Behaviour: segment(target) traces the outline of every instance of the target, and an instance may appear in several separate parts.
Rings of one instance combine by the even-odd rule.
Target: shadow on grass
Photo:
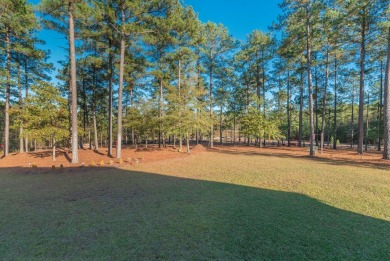
[[[331,207],[305,195],[205,181],[188,179],[111,168],[67,168],[63,170],[42,169],[2,168],[0,172],[0,256],[4,259],[47,259],[172,260],[316,260],[342,259],[390,260],[390,222]]]
[[[385,163],[377,162],[376,163],[370,162],[362,162],[354,160],[340,159],[335,159],[315,157],[306,156],[298,155],[285,154],[276,152],[274,153],[268,151],[263,153],[260,148],[258,151],[237,151],[230,149],[226,149],[220,148],[218,149],[208,149],[208,151],[233,155],[261,156],[269,156],[283,158],[287,158],[306,159],[314,161],[319,163],[335,165],[342,166],[349,166],[369,168],[382,169],[386,170],[390,170],[390,165]],[[284,150],[289,151],[288,148]],[[289,152],[293,153],[292,151]]]

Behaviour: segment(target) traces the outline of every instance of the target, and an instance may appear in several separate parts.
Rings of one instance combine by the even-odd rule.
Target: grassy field
[[[140,260],[363,260],[390,260],[390,172],[385,166],[267,154],[259,152],[210,152],[185,158],[152,163],[126,169],[83,168],[59,170],[43,169],[24,169],[0,168],[0,260],[26,259],[50,260],[55,259]]]

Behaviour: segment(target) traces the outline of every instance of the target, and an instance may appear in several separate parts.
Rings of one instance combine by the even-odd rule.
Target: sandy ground
[[[79,164],[71,164],[70,162],[72,155],[70,151],[66,149],[58,149],[57,154],[56,161],[52,161],[51,150],[42,150],[34,152],[24,153],[13,153],[8,156],[0,158],[0,168],[19,167],[30,167],[34,165],[38,167],[50,167],[54,166],[59,167],[61,166],[66,167],[88,166],[92,165],[101,166],[114,166],[116,167],[130,165],[146,164],[152,162],[165,161],[171,159],[186,158],[200,153],[219,152],[224,152],[244,154],[271,154],[283,156],[300,157],[308,157],[309,153],[306,148],[290,147],[269,147],[263,148],[243,146],[216,146],[212,150],[201,145],[191,146],[191,153],[181,152],[171,146],[164,148],[159,148],[155,145],[151,145],[146,148],[141,147],[137,149],[125,148],[122,151],[122,161],[115,158],[116,153],[115,148],[113,152],[114,158],[107,155],[107,148],[102,148],[97,151],[86,149],[79,150]],[[333,160],[353,162],[363,162],[375,164],[389,164],[390,168],[390,163],[382,159],[382,153],[377,151],[370,151],[366,152],[362,155],[358,155],[356,150],[346,149],[335,150],[325,149],[323,153],[317,152],[315,157],[329,160]]]

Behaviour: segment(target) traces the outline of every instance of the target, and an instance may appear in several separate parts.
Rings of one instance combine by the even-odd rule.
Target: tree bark
[[[18,94],[19,110],[22,111],[23,107],[22,93],[21,76],[21,66],[20,61],[19,59],[18,68]],[[23,123],[22,121],[18,124],[20,124],[19,129],[19,152],[22,153],[24,152],[24,147],[23,128]],[[20,57],[19,58],[20,60]]]
[[[351,148],[353,148],[354,136],[354,100],[355,102],[354,91],[355,91],[353,85],[352,87],[352,99],[351,103],[352,107],[351,114],[351,127],[350,125],[351,133]]]
[[[11,31],[7,30],[6,37],[5,42],[6,40],[6,45],[7,73],[6,80],[7,80],[6,84],[5,107],[5,115],[4,142],[5,142],[4,147],[4,157],[8,156],[9,152],[9,130],[10,124],[9,119],[10,99],[11,86],[10,82],[11,78],[11,53],[10,32]]]
[[[96,108],[94,108],[93,113],[93,117],[94,133],[94,146],[96,151],[100,150],[99,149],[98,136],[97,126],[96,113]]]
[[[161,144],[162,128],[162,117],[163,107],[162,109],[163,103],[163,83],[161,78],[159,81],[160,85],[159,92],[159,125],[158,142],[158,147],[161,148]]]
[[[306,44],[307,46],[307,65],[308,79],[309,99],[310,129],[310,156],[314,156],[315,155],[314,146],[314,125],[313,104],[313,97],[312,82],[311,61],[311,55],[310,34],[309,4],[309,2],[306,6],[306,28],[307,40]]]
[[[337,149],[337,61],[335,56],[335,62],[334,66],[335,70],[334,81],[334,122],[333,129],[334,133],[333,140],[333,149]]]
[[[325,134],[325,122],[326,114],[326,101],[328,84],[329,74],[329,44],[327,44],[326,59],[325,79],[325,83],[323,96],[322,105],[322,114],[321,133],[321,140],[320,145],[321,149],[321,153],[323,153],[324,144]]]
[[[302,147],[302,137],[303,119],[303,72],[301,72],[300,83],[300,102],[299,117],[299,121],[298,138],[298,147]]]
[[[382,94],[383,96],[383,62],[381,59],[381,65],[380,82],[380,90],[379,105],[378,103],[379,109],[378,126],[378,145],[377,150],[380,151],[381,151],[381,134],[382,128],[381,124],[382,120],[382,113],[383,99]]]
[[[365,151],[368,151],[368,139],[369,123],[369,93],[367,93],[367,100],[366,117],[366,127],[365,144]]]
[[[223,143],[223,138],[222,136],[223,134],[222,131],[223,133],[222,128],[222,121],[223,107],[221,103],[220,110],[220,144],[222,147]]]
[[[53,142],[52,147],[52,161],[56,161],[56,140],[53,138],[52,144]]]
[[[69,30],[70,64],[71,68],[70,73],[70,78],[71,100],[72,101],[71,108],[72,144],[72,159],[71,163],[75,164],[78,163],[78,131],[77,108],[77,96],[76,73],[76,55],[75,48],[74,25],[74,20],[73,16],[74,6],[74,0],[70,0],[69,3],[68,13],[69,23]]]
[[[117,126],[118,130],[117,135],[116,154],[116,158],[119,159],[121,158],[122,128],[122,102],[123,94],[124,74],[124,70],[125,50],[126,46],[125,45],[125,35],[122,28],[120,43],[120,66],[119,79],[118,100],[118,107]],[[122,25],[126,24],[125,23],[125,14],[124,5],[122,5],[121,11],[121,15]]]
[[[287,137],[288,147],[291,147],[291,125],[290,100],[291,95],[290,84],[290,72],[288,69],[287,76],[287,118],[288,124]]]
[[[359,102],[359,106],[358,127],[358,152],[359,154],[363,154],[363,150],[364,130],[364,81],[365,59],[366,52],[365,47],[366,27],[365,14],[365,9],[363,9],[362,29],[361,36],[361,40],[360,61],[360,81]]]
[[[25,57],[24,63],[24,67],[25,85],[25,108],[27,109],[28,104],[29,90],[28,77],[27,60],[29,58]],[[28,141],[28,137],[29,136],[25,135],[25,151],[28,152],[29,150]]]
[[[388,30],[388,39],[387,58],[387,62],[385,74],[384,93],[384,150],[383,159],[390,160],[390,27]]]
[[[209,96],[210,102],[209,106],[210,116],[210,125],[211,123],[210,130],[210,147],[213,148],[214,133],[213,118],[213,111],[212,106],[213,102],[212,85],[213,78],[212,76],[213,72],[212,59],[211,59],[209,71]]]
[[[108,102],[108,156],[112,156],[113,154],[112,146],[113,144],[113,117],[112,119],[113,111],[113,90],[112,86],[113,84],[113,57],[111,47],[112,49],[112,42],[113,41],[109,40],[109,59],[108,63],[109,69],[108,78],[109,76],[109,84],[108,88],[109,93]]]

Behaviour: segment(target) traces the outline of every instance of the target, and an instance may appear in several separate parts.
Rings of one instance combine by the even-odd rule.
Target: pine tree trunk
[[[354,100],[355,102],[354,91],[355,91],[353,85],[352,87],[352,97],[351,106],[352,104],[351,113],[351,124],[350,128],[351,134],[351,148],[353,148],[354,136]]]
[[[378,103],[379,109],[378,126],[378,145],[377,150],[380,151],[381,151],[381,134],[382,128],[381,124],[382,120],[382,115],[383,97],[383,62],[381,59],[381,65],[380,82],[380,90],[379,105]]]
[[[326,59],[325,79],[325,83],[323,96],[322,105],[322,114],[321,133],[321,142],[320,140],[321,153],[323,153],[324,144],[325,136],[325,130],[326,106],[326,101],[328,84],[329,74],[329,44],[327,44]]]
[[[318,113],[318,69],[316,65],[315,68],[315,130],[316,136],[315,138],[316,146],[320,145],[318,143],[318,122],[319,118]]]
[[[222,130],[222,118],[223,108],[221,103],[220,110],[220,144],[222,147],[223,143]]]
[[[5,110],[5,115],[4,142],[5,142],[4,147],[4,156],[8,156],[9,152],[9,130],[10,126],[9,117],[10,102],[11,84],[10,85],[11,77],[11,51],[10,32],[11,31],[7,30],[5,41],[6,41],[6,55],[7,63],[6,61],[7,71],[6,81]]]
[[[366,118],[366,127],[365,144],[365,151],[368,151],[368,139],[369,123],[369,93],[367,93],[367,101]]]
[[[23,107],[22,93],[21,76],[21,71],[20,62],[19,60],[18,67],[18,88],[19,110],[22,111]],[[21,120],[19,128],[19,152],[22,153],[24,152],[24,147],[23,128],[23,123]],[[20,60],[20,57],[19,58]]]
[[[366,53],[365,46],[366,29],[365,12],[365,8],[363,11],[362,29],[361,36],[360,64],[360,80],[359,101],[359,106],[358,127],[358,152],[359,154],[363,154],[363,150],[364,130],[364,78],[365,72],[364,74],[365,66],[365,57]]]
[[[233,147],[235,147],[236,143],[235,145],[236,141],[236,117],[234,113],[233,118]]]
[[[390,160],[390,27],[388,30],[388,39],[387,58],[387,62],[385,74],[384,91],[384,150],[383,159],[388,160]]]
[[[190,153],[190,148],[189,135],[187,131],[186,136],[186,149],[187,153]]]
[[[82,81],[82,90],[83,108],[83,133],[82,140],[81,144],[83,145],[85,142],[85,138],[87,131],[87,119],[88,115],[87,108],[88,107],[87,100],[86,89],[85,76],[83,72],[81,73]],[[85,67],[85,64],[84,65]]]
[[[120,68],[119,77],[118,102],[118,109],[117,126],[118,130],[117,135],[116,154],[116,158],[119,159],[121,158],[122,128],[122,104],[123,92],[124,74],[124,70],[125,50],[126,46],[125,45],[125,35],[123,31],[122,31],[121,35],[120,44],[120,65],[119,70]],[[125,23],[125,12],[124,7],[122,4],[121,13],[122,25],[126,24]]]
[[[290,72],[288,69],[287,76],[287,114],[288,128],[287,133],[288,147],[291,147],[291,125],[290,100],[291,95],[290,84]]]
[[[334,124],[333,129],[334,127],[333,145],[333,149],[337,149],[337,61],[335,56],[335,62],[334,69],[335,67],[334,84]]]
[[[52,144],[53,142],[52,147],[52,161],[56,161],[56,141],[53,137],[53,141]]]
[[[112,156],[113,154],[113,125],[113,117],[112,119],[113,111],[113,87],[112,89],[113,83],[113,69],[114,71],[113,62],[113,57],[111,47],[112,49],[112,43],[110,39],[108,44],[109,50],[109,59],[108,63],[109,69],[108,78],[109,76],[108,96],[109,94],[108,101],[108,156]]]
[[[310,27],[309,6],[309,2],[306,6],[306,25],[307,43],[306,41],[307,47],[307,66],[308,78],[309,100],[309,111],[310,117],[309,122],[310,120],[310,156],[314,156],[315,155],[314,146],[314,141],[315,137],[314,132],[314,123],[313,102],[313,97],[312,82],[311,61],[311,55],[310,34]]]
[[[74,0],[70,0],[69,3],[68,13],[69,23],[69,40],[70,64],[71,68],[70,73],[70,80],[71,98],[72,102],[71,107],[72,144],[72,163],[74,164],[78,163],[78,131],[77,108],[77,97],[76,74],[76,56],[75,49],[74,26],[73,11],[74,5]]]
[[[131,131],[132,146],[133,145],[135,145],[135,136],[134,129],[132,126]]]
[[[264,121],[266,118],[266,90],[265,85],[266,77],[265,72],[264,49],[262,52],[262,70],[262,82],[263,100],[263,115]],[[266,145],[266,140],[264,136],[263,144],[264,148]],[[261,139],[260,138],[259,143],[261,143]],[[261,145],[260,146],[261,148]]]
[[[162,128],[162,113],[163,107],[162,109],[163,101],[163,86],[162,79],[160,79],[159,98],[159,125],[158,142],[158,147],[161,148],[161,144]]]
[[[27,110],[28,104],[29,91],[28,78],[27,59],[27,58],[28,57],[25,57],[24,61],[24,65],[25,83],[25,107]],[[25,151],[28,152],[29,150],[28,141],[28,137],[29,136],[25,135]]]
[[[213,102],[212,84],[213,78],[213,68],[211,64],[210,63],[209,76],[209,96],[210,102],[209,106],[210,114],[210,124],[211,122],[210,131],[210,147],[213,148],[214,133],[213,118],[213,108],[212,110]]]
[[[94,146],[96,151],[98,151],[99,150],[98,137],[97,124],[96,115],[96,111],[95,107],[93,113],[93,117],[94,133]]]
[[[302,137],[303,119],[303,72],[301,72],[300,81],[300,101],[299,118],[299,122],[298,139],[298,147],[302,147]]]

